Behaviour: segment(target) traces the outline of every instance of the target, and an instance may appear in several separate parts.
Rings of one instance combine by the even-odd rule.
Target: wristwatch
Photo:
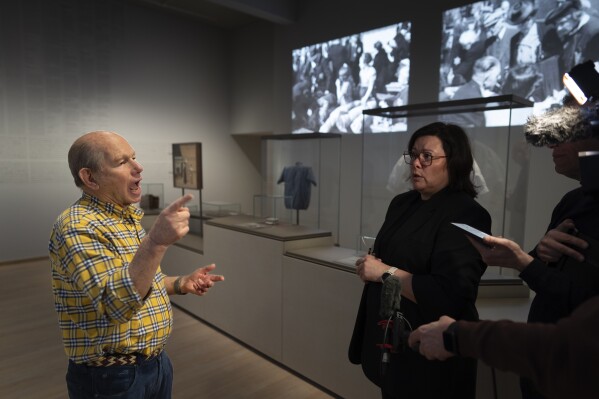
[[[186,295],[186,293],[183,293],[181,290],[181,282],[182,276],[178,276],[174,282],[174,291],[176,295]]]
[[[453,322],[453,323],[449,325],[447,329],[443,333],[443,342],[445,350],[456,355],[459,355],[457,336],[457,329],[458,325],[457,322]]]
[[[381,276],[381,281],[384,282],[385,282],[386,279],[391,276],[394,275],[395,271],[399,269],[395,267],[390,267],[389,269],[384,272]]]

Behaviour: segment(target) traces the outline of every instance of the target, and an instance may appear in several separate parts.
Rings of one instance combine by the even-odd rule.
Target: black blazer
[[[585,258],[585,262],[578,262],[571,258],[564,256],[557,262],[551,262],[547,264],[538,259],[536,248],[530,254],[536,258],[519,276],[537,293],[532,302],[528,317],[529,322],[555,323],[560,319],[568,316],[582,303],[590,298],[599,294],[599,200],[593,196],[585,194],[580,186],[565,195],[554,209],[548,231],[555,228],[566,219],[572,219],[577,229],[589,244],[588,250],[583,252]]]
[[[479,254],[461,231],[450,222],[466,223],[488,233],[492,230],[490,214],[472,198],[465,193],[452,191],[447,187],[426,201],[422,201],[418,192],[412,191],[396,196],[392,201],[373,248],[375,255],[388,265],[397,267],[413,274],[412,287],[417,303],[402,297],[401,310],[413,329],[423,324],[438,320],[440,316],[445,315],[464,320],[478,320],[478,315],[475,305],[480,279],[486,268]],[[380,375],[381,354],[376,345],[382,338],[381,328],[377,326],[381,287],[381,283],[367,283],[364,288],[349,350],[349,358],[352,363],[361,364],[367,377],[390,393],[394,392],[399,385],[403,394],[412,389],[414,393],[440,389],[444,397],[470,397],[459,385],[464,383],[474,390],[476,375],[474,362],[474,380],[460,363],[464,360],[454,358],[447,362],[431,362],[409,349],[392,357],[392,361],[385,378]],[[452,386],[457,388],[454,396]],[[452,371],[460,370],[457,376]],[[431,391],[430,398],[437,393]]]

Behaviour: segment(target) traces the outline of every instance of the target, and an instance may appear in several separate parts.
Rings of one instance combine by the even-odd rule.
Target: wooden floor
[[[0,265],[0,399],[67,399],[65,377],[67,359],[61,344],[51,291],[50,268],[47,259],[16,264]],[[174,367],[174,378],[173,399],[197,398],[308,398],[331,398],[327,394],[300,378],[260,356],[175,307],[174,312],[174,330],[166,348]]]

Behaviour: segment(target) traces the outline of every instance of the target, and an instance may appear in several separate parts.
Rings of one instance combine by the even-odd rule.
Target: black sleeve
[[[474,308],[481,276],[487,268],[478,252],[459,229],[450,223],[455,222],[465,223],[490,234],[491,228],[491,218],[487,211],[477,205],[465,208],[461,212],[452,214],[445,219],[436,233],[429,274],[413,274],[412,286],[418,305],[427,320],[436,320],[444,314],[456,318],[473,320],[477,318]]]
[[[540,391],[549,397],[572,398],[596,398],[599,391],[599,364],[596,360],[599,356],[599,298],[594,298],[581,305],[570,317],[560,320],[557,324],[519,323],[508,321],[495,321],[473,322],[459,321],[457,329],[458,344],[461,356],[476,358],[481,360],[491,367],[512,372],[531,379]]]

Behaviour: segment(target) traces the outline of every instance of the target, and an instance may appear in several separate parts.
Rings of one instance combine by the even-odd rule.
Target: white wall
[[[80,196],[70,177],[66,160],[68,148],[76,137],[90,130],[106,129],[117,131],[130,141],[144,167],[144,183],[164,183],[167,204],[181,194],[181,190],[172,188],[171,143],[201,141],[203,150],[204,184],[203,199],[240,202],[243,210],[251,212],[252,195],[260,190],[259,171],[230,135],[228,77],[229,64],[228,41],[225,31],[203,25],[195,21],[120,2],[101,0],[67,0],[59,2],[24,0],[0,3],[0,183],[0,220],[3,230],[0,246],[0,262],[46,255],[49,232],[56,215]]]
[[[260,163],[256,159],[257,147],[254,141],[232,138],[231,134],[290,133],[291,93],[291,49],[404,20],[413,20],[411,102],[436,101],[438,65],[438,49],[440,41],[441,12],[468,2],[423,0],[417,3],[347,0],[304,0],[298,4],[298,23],[286,25],[255,23],[231,32],[203,25],[196,21],[111,0],[67,0],[60,2],[25,0],[0,3],[0,152],[0,222],[4,228],[0,248],[0,262],[46,255],[46,242],[53,221],[58,213],[78,197],[66,165],[66,153],[73,140],[86,131],[98,129],[115,130],[125,136],[136,149],[144,167],[144,183],[164,183],[167,203],[177,197],[181,192],[172,188],[171,142],[201,141],[203,146],[204,184],[203,199],[241,202],[243,212],[251,212],[253,195],[260,192]],[[534,148],[531,163],[525,244],[531,248],[545,229],[552,208],[562,194],[573,186],[573,182],[554,174],[549,150]],[[353,247],[359,229],[361,164],[357,160],[361,153],[360,140],[347,137],[342,140],[340,215],[340,245]]]
[[[247,131],[271,131],[277,134],[288,134],[291,130],[291,86],[292,82],[291,51],[296,48],[403,21],[412,21],[412,35],[409,103],[438,102],[438,76],[440,56],[442,11],[473,2],[468,0],[439,1],[433,0],[423,0],[416,2],[391,2],[383,0],[371,0],[367,2],[359,0],[304,0],[298,3],[298,21],[290,25],[277,25],[274,30],[272,57],[262,56],[253,60],[263,70],[272,70],[272,76],[257,74],[253,80],[237,86],[235,92],[237,96],[249,95],[263,78],[264,87],[272,78],[274,85],[272,107],[267,116],[261,112],[262,102],[248,102],[244,104],[243,113],[232,113],[232,120],[240,126],[245,125],[241,119],[245,115],[263,115],[263,119],[258,118],[252,121],[254,128]],[[554,206],[564,193],[576,186],[576,182],[554,173],[550,150],[533,148],[531,154],[524,247],[530,250],[544,233]],[[361,141],[345,136],[342,141],[340,213],[340,246],[354,247],[359,230],[361,166],[357,158],[361,153]],[[249,27],[234,33],[240,42],[264,42],[264,37]]]

